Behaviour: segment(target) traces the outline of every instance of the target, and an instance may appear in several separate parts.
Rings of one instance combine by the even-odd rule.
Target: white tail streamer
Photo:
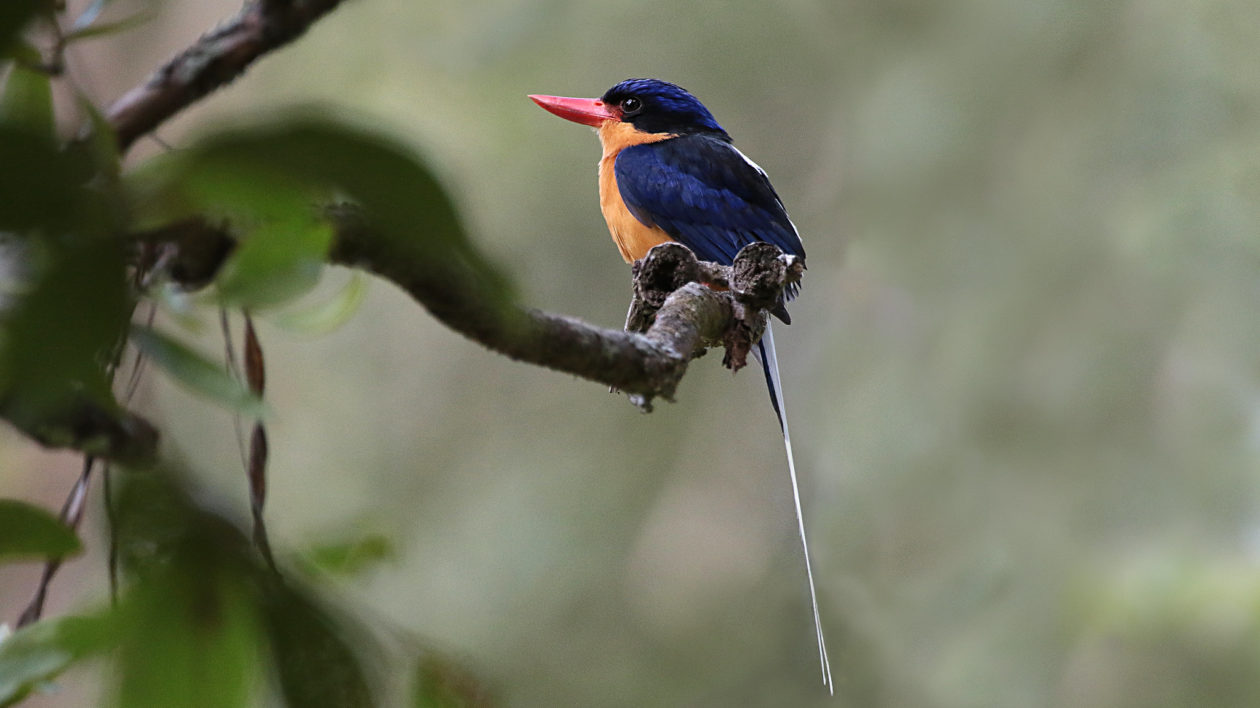
[[[788,462],[797,522],[806,568],[818,645],[823,682],[833,696],[834,686],[821,623],[810,555],[806,536],[798,482],[793,453],[772,331],[772,325],[768,322],[763,337],[758,343],[759,356],[765,373],[773,405],[782,429]]]

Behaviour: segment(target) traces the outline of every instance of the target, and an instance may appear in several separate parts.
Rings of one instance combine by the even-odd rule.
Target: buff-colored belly
[[[617,187],[614,166],[616,158],[621,150],[632,145],[662,140],[674,136],[667,134],[648,134],[637,131],[629,124],[609,121],[598,130],[603,148],[603,155],[599,163],[599,190],[601,210],[611,235],[625,261],[632,262],[641,258],[655,245],[673,240],[659,227],[645,225],[631,214],[624,202]]]
[[[613,170],[614,156],[601,159],[599,184],[601,210],[611,235],[625,261],[632,262],[645,256],[648,251],[656,245],[672,240],[662,229],[645,225],[631,214],[624,202],[617,187]]]

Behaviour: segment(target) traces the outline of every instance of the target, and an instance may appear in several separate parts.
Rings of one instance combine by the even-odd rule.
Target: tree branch
[[[259,57],[292,41],[303,34],[313,23],[341,4],[342,0],[250,0],[236,16],[202,36],[198,41],[162,66],[143,83],[127,92],[108,109],[106,117],[115,131],[120,151],[125,152],[137,139],[201,98],[232,81]]]
[[[743,356],[764,328],[764,310],[777,302],[787,284],[800,276],[798,260],[767,244],[757,244],[740,252],[732,268],[697,261],[693,253],[678,243],[658,246],[635,266],[636,309],[641,312],[639,325],[631,332],[598,327],[570,317],[492,301],[470,270],[450,261],[435,262],[412,244],[420,242],[381,237],[358,209],[341,205],[328,210],[337,230],[329,261],[367,270],[395,283],[450,328],[510,358],[574,374],[627,392],[646,411],[655,396],[670,400],[690,361],[711,346],[727,344],[733,369],[743,365]],[[730,290],[718,291],[699,284],[700,280],[730,284]]]
[[[764,330],[765,312],[777,305],[785,288],[801,276],[801,261],[768,244],[753,244],[739,252],[732,267],[698,261],[690,250],[677,243],[661,244],[633,266],[635,300],[627,330],[604,329],[577,319],[499,301],[477,273],[454,256],[438,259],[422,246],[423,238],[392,238],[376,230],[360,207],[342,204],[324,210],[336,230],[328,261],[371,272],[399,286],[443,324],[492,350],[516,360],[554,369],[611,386],[632,395],[634,402],[646,410],[655,396],[670,400],[690,361],[712,346],[726,346],[725,363],[735,370],[743,366],[748,351]],[[171,278],[178,272],[198,274],[188,287],[200,287],[206,273],[213,273],[232,249],[221,242],[228,237],[221,227],[189,220],[175,228],[155,230],[137,237],[168,252],[163,260],[171,265]],[[724,287],[715,290],[700,281]]]

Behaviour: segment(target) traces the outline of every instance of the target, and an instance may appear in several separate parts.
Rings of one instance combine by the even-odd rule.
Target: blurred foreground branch
[[[106,115],[116,134],[120,151],[125,152],[134,141],[204,96],[231,82],[259,57],[298,38],[316,21],[341,4],[342,0],[252,0],[234,17],[204,35],[195,43],[162,66],[142,84],[130,90],[110,106]]]

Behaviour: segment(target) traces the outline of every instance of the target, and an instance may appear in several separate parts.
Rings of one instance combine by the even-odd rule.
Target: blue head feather
[[[600,98],[604,103],[622,110],[622,121],[631,123],[639,130],[651,133],[696,134],[708,134],[730,142],[729,136],[705,106],[693,95],[681,87],[658,79],[636,78],[624,80],[611,88]]]

